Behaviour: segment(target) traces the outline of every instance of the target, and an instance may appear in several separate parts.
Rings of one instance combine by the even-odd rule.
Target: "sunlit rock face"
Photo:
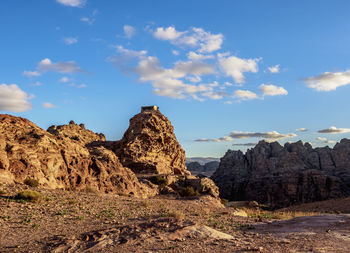
[[[248,150],[245,155],[240,151],[235,151],[229,150],[221,160],[220,165],[211,178],[220,187],[220,196],[230,200],[255,200],[261,203],[265,203],[269,204],[273,207],[283,207],[298,203],[309,202],[350,195],[350,140],[344,138],[331,149],[327,147],[313,149],[309,143],[304,144],[300,141],[295,143],[287,143],[283,146],[276,142],[270,143],[262,141],[252,149]]]
[[[185,161],[185,153],[176,138],[172,124],[159,110],[145,110],[131,118],[129,127],[120,141],[114,144],[114,151],[120,159],[122,164],[137,173],[171,174],[180,175],[190,174],[189,173],[186,168]]]
[[[52,126],[46,131],[40,128],[28,120],[23,118],[6,115],[0,115],[0,182],[5,183],[21,183],[27,178],[34,178],[39,181],[40,186],[53,189],[58,188],[78,190],[83,190],[89,187],[104,192],[111,192],[121,194],[129,194],[140,197],[146,197],[158,193],[147,185],[140,183],[134,173],[129,169],[124,167],[120,162],[118,157],[111,151],[101,146],[89,146],[88,143],[94,141],[104,141],[104,136],[85,129],[83,125],[78,126],[73,121],[69,125],[57,126]]]

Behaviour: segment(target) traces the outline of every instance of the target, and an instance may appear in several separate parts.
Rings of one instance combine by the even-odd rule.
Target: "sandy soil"
[[[350,204],[349,199],[333,200],[329,208],[332,213],[327,213],[326,202],[318,203],[323,206],[322,214],[314,216],[309,216],[286,220],[277,220],[273,218],[252,216],[248,217],[234,216],[236,209],[232,208],[226,208],[217,201],[209,197],[186,199],[177,198],[173,196],[160,196],[150,199],[136,199],[131,197],[91,193],[36,189],[45,197],[38,203],[19,201],[12,198],[18,191],[23,190],[26,186],[17,185],[9,187],[1,187],[6,193],[0,199],[0,252],[270,252],[350,252],[350,216],[341,210],[350,210],[345,208],[336,211],[332,209],[336,204],[343,207]],[[298,206],[297,210],[302,212],[302,206]],[[285,212],[293,212],[290,208]],[[318,212],[322,210],[313,210]],[[312,210],[311,206],[308,211]]]

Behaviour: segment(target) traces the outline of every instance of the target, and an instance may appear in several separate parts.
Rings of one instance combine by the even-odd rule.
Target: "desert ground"
[[[176,196],[160,195],[147,199],[142,199],[126,196],[99,193],[89,190],[80,192],[72,191],[39,189],[20,184],[15,185],[1,186],[0,211],[0,252],[270,252],[350,252],[350,198],[339,199],[300,205],[269,212],[262,207],[226,207],[216,199],[206,196],[182,198]],[[13,198],[17,193],[24,190],[38,191],[41,195],[38,200],[30,201]]]

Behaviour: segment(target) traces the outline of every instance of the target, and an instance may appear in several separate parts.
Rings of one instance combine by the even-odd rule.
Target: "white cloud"
[[[178,56],[180,54],[179,51],[175,50],[172,50],[172,54]]]
[[[319,130],[318,133],[324,133],[333,134],[342,133],[346,133],[350,132],[350,129],[346,128],[336,128],[335,126],[331,126],[331,127],[327,129]]]
[[[196,139],[195,141],[198,142],[218,142],[216,143],[223,142],[228,142],[233,140],[232,138],[228,136],[225,136],[218,139],[214,138],[209,139],[205,138]]]
[[[223,83],[227,86],[233,86],[233,84],[229,82],[228,83],[227,81]]]
[[[180,32],[176,31],[175,27],[171,26],[164,29],[163,27],[161,27],[157,28],[155,32],[153,34],[157,39],[164,40],[168,40],[173,41],[177,39],[181,36],[187,32]]]
[[[93,25],[96,20],[95,16],[100,12],[98,10],[94,10],[90,16],[91,17],[82,17],[80,20],[83,22],[87,23],[89,25]]]
[[[59,82],[64,83],[66,83],[70,81],[70,79],[69,78],[64,76],[65,77],[62,77],[59,81]]]
[[[327,139],[328,138],[319,137],[315,138],[319,141],[326,141]]]
[[[191,30],[187,30],[182,32],[175,30],[177,29],[173,26],[166,27],[168,28],[158,27],[153,33],[154,37],[161,40],[165,40],[169,41],[173,44],[181,46],[186,45],[184,46],[199,47],[197,52],[204,53],[208,53],[216,51],[220,49],[223,41],[223,34],[214,34],[207,32],[201,28],[192,28]]]
[[[296,129],[296,131],[305,132],[309,130],[305,128],[298,128],[300,129]]]
[[[261,86],[260,84],[260,89],[263,94],[263,96],[273,96],[282,95],[286,95],[289,93],[283,87],[279,87],[271,84],[262,84]]]
[[[258,98],[257,94],[251,91],[247,90],[236,90],[233,95],[233,97],[237,98],[241,100],[249,100],[256,99]]]
[[[270,72],[271,73],[275,74],[273,73],[279,73],[280,69],[280,65],[277,64],[277,65],[270,67],[268,67],[268,69]]]
[[[227,54],[218,54],[219,65],[226,76],[230,76],[238,83],[243,83],[245,82],[245,78],[243,74],[245,72],[249,72],[256,73],[258,72],[258,68],[257,63],[258,63],[260,59],[259,58],[251,59],[242,59],[235,56],[227,56]]]
[[[30,84],[30,86],[40,86],[43,84],[41,82],[37,81],[34,83]]]
[[[278,131],[262,132],[242,132],[232,131],[229,136],[235,139],[257,138],[271,139],[276,140],[287,138],[292,138],[297,136],[296,134],[292,133],[283,134],[276,132]]]
[[[235,143],[233,144],[231,145],[233,146],[255,146],[259,143]]]
[[[62,62],[53,63],[50,59],[46,58],[39,62],[37,69],[39,72],[43,72],[52,71],[62,73],[69,73],[80,72],[84,72],[74,61]]]
[[[57,2],[66,6],[75,7],[83,7],[85,5],[86,1],[87,0],[56,0]]]
[[[225,101],[224,104],[232,104],[232,101]]]
[[[66,45],[70,45],[74,44],[78,42],[78,39],[73,37],[67,37],[63,39],[63,41]]]
[[[44,102],[42,105],[43,108],[58,108],[58,106],[51,104],[53,103],[48,102]]]
[[[129,25],[124,25],[123,29],[125,34],[125,37],[129,39],[130,39],[135,35],[136,31],[137,30],[133,27]]]
[[[318,91],[330,91],[335,90],[339,87],[349,85],[350,83],[350,70],[348,70],[344,72],[326,72],[320,75],[314,77],[310,77],[303,80],[308,86],[309,87],[314,89]]]
[[[32,104],[28,101],[31,97],[17,86],[16,84],[7,85],[5,84],[1,84],[0,87],[0,111],[4,111],[19,112],[26,111],[32,108]]]
[[[208,59],[212,59],[215,57],[212,55],[208,55],[198,54],[192,51],[187,54],[188,59],[194,61],[202,61]]]
[[[333,140],[328,140],[323,143],[329,144],[333,144],[337,142]]]
[[[42,75],[37,71],[24,71],[23,74],[24,75],[28,77],[36,77]]]

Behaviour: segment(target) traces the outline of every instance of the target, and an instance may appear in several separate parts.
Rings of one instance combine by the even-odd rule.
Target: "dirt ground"
[[[17,185],[0,187],[3,191],[0,200],[0,252],[150,252],[314,252],[350,252],[350,211],[350,198],[302,205],[268,213],[257,210],[247,210],[248,217],[235,216],[237,208],[226,208],[218,201],[209,197],[186,199],[169,196],[159,196],[149,199],[138,199],[127,196],[108,195],[91,192],[78,192],[58,190],[32,189],[42,193],[41,201],[33,202],[14,200],[13,196],[28,186]],[[276,212],[288,213],[285,217],[292,217],[297,212],[300,217],[288,219],[275,215]],[[307,216],[302,216],[304,210]]]

